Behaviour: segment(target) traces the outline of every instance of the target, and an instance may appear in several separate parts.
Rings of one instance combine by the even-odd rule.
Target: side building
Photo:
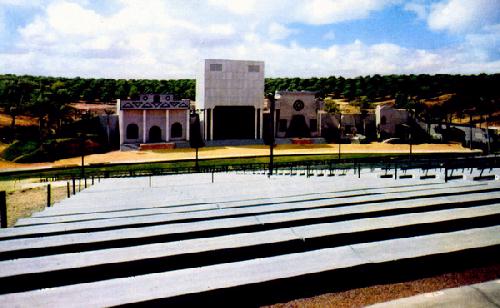
[[[260,61],[205,59],[202,63],[196,82],[196,109],[199,114],[205,140],[240,139],[262,139],[262,117],[264,97],[264,62]]]
[[[187,99],[179,100],[175,100],[173,94],[143,94],[134,100],[125,100],[117,99],[117,112],[119,116],[120,134],[120,147],[129,144],[135,145],[151,143],[162,143],[189,140],[189,123],[190,111],[189,107],[190,101]]]
[[[275,122],[277,126],[275,136],[279,138],[287,138],[304,137],[308,138],[321,136],[321,118],[323,102],[315,98],[315,92],[305,91],[277,91],[275,94],[276,103],[275,110]]]

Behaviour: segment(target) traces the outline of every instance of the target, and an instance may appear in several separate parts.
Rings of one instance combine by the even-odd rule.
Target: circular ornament
[[[300,111],[304,108],[304,104],[303,101],[299,100],[298,100],[294,102],[293,107],[296,111]]]

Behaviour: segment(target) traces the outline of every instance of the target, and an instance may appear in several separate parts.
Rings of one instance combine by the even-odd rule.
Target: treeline
[[[426,99],[434,97],[447,93],[458,93],[471,95],[475,93],[479,93],[484,96],[499,96],[500,92],[500,74],[460,75],[448,75],[446,74],[434,75],[420,74],[422,75],[385,75],[361,76],[354,78],[332,77],[324,78],[270,78],[266,79],[266,93],[278,90],[288,90],[293,91],[298,90],[317,91],[319,97],[325,97],[329,95],[339,98],[345,98],[349,100],[353,100],[360,97],[365,97],[372,101],[388,98],[396,98],[397,95],[403,94],[418,99]]]
[[[450,75],[444,74],[432,75],[423,74],[419,75],[385,75],[361,76],[354,78],[332,77],[316,78],[265,78],[265,89],[266,93],[282,90],[298,91],[303,90],[317,92],[319,97],[332,95],[352,100],[358,97],[365,96],[371,100],[389,97],[393,98],[399,93],[404,93],[410,96],[424,99],[434,97],[444,93],[475,92],[480,92],[487,96],[498,95],[499,91],[500,74],[460,75]],[[29,97],[54,88],[65,89],[68,99],[75,101],[83,100],[90,102],[97,101],[108,102],[118,98],[133,97],[141,93],[171,93],[181,98],[195,99],[195,79],[165,80],[133,79],[113,79],[71,78],[33,76],[20,76],[8,74],[0,76],[0,95],[3,103],[18,92],[25,92]],[[19,87],[23,89],[11,89]]]
[[[323,98],[329,96],[351,100],[362,98],[370,102],[391,98],[395,98],[404,105],[408,101],[415,101],[427,99],[448,93],[456,94],[460,100],[468,101],[471,106],[482,101],[488,101],[500,97],[500,74],[460,75],[422,75],[377,75],[352,78],[335,77],[319,78],[265,78],[265,92],[270,93],[281,90],[299,91],[304,90],[317,92],[317,96]],[[93,102],[110,102],[117,98],[135,97],[141,93],[172,93],[178,98],[195,99],[195,80],[189,79],[172,80],[104,79],[46,77],[9,75],[0,75],[0,106],[8,113],[24,114],[25,113],[37,116],[56,114],[62,110],[67,103],[80,101]]]

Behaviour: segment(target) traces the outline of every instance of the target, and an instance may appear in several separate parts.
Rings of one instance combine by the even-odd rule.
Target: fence
[[[273,162],[274,173],[298,170],[312,171],[317,170],[326,170],[331,172],[341,170],[355,170],[380,168],[386,170],[395,169],[404,171],[414,169],[421,169],[426,170],[440,168],[444,168],[449,170],[470,168],[483,169],[489,169],[499,167],[500,157],[493,156],[446,156],[437,158],[425,156],[415,156],[411,158],[391,157],[373,157],[342,159],[306,160],[291,162]],[[57,168],[35,171],[14,171],[1,173],[2,177],[12,178],[39,177],[41,182],[63,180],[71,180],[80,179],[81,173],[86,175],[81,179],[86,184],[88,180],[93,182],[102,178],[133,177],[177,174],[198,173],[241,172],[266,172],[269,168],[269,163],[240,163],[218,164],[197,167],[193,166],[181,167],[150,167],[143,163],[139,169],[137,164],[113,164],[84,166],[86,172],[82,173],[80,168]]]

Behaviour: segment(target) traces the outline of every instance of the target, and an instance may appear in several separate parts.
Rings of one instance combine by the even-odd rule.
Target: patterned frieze
[[[133,100],[120,100],[120,110],[139,109],[157,109],[161,110],[170,109],[188,109],[190,104],[190,99],[174,100],[173,94],[154,94],[143,94],[139,96],[139,99]]]

